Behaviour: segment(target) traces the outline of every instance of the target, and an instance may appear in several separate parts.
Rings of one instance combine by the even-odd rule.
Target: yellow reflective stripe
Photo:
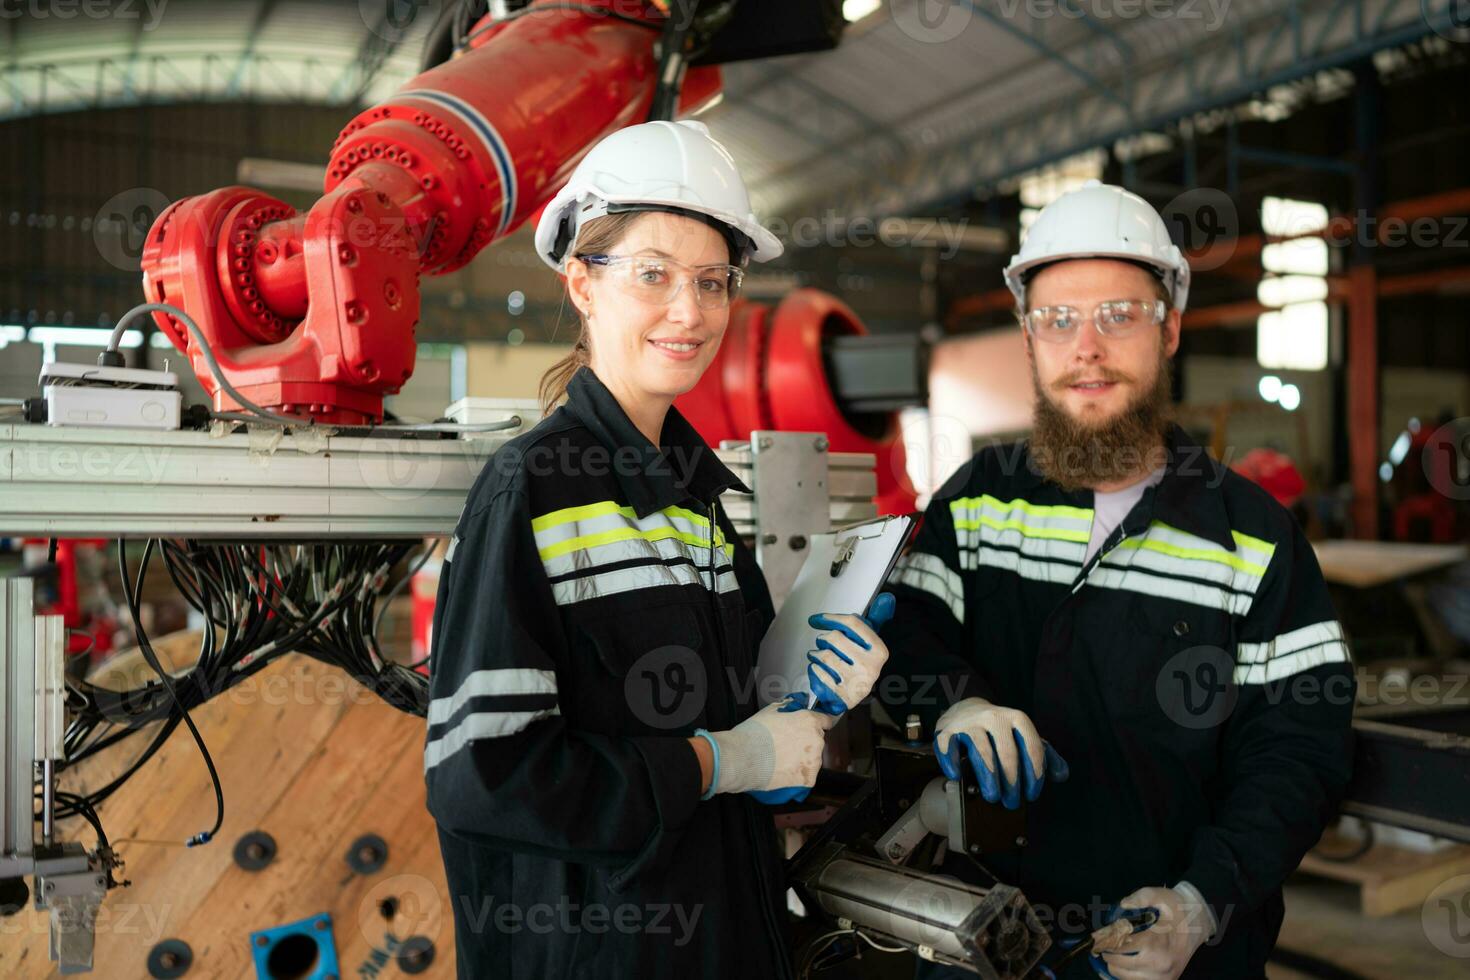
[[[617,514],[635,525],[574,537],[540,548],[538,552],[543,561],[578,550],[586,549],[609,543],[637,538],[653,541],[672,538],[695,547],[710,548],[710,538],[706,535],[686,532],[672,526],[657,527],[645,530],[637,526],[638,517],[633,509],[611,500],[565,508],[532,519],[533,533],[577,522]],[[709,519],[681,507],[671,506],[656,512],[667,517],[679,517],[700,528],[709,529]],[[733,558],[733,545],[727,542],[722,529],[716,525],[714,547],[724,552],[727,558]]]
[[[1143,549],[1186,560],[1201,560],[1223,565],[1259,578],[1265,575],[1267,566],[1216,547],[1192,547],[1168,542],[1145,536],[1141,538],[1129,538],[1121,543],[1120,547],[1134,550]],[[1264,555],[1268,563],[1276,547],[1268,542],[1232,530],[1232,537],[1243,547]],[[1151,521],[1150,529],[1158,529],[1207,544],[1204,540],[1161,521]]]
[[[1142,549],[1156,552],[1182,559],[1201,560],[1224,565],[1257,576],[1263,576],[1266,570],[1264,566],[1249,562],[1227,552],[1211,550],[1187,548],[1143,538],[1133,538],[1121,542],[1120,547],[1135,550]]]
[[[961,530],[976,530],[983,526],[1001,530],[1019,530],[1025,537],[1052,539],[1085,543],[1089,541],[1089,532],[1055,528],[1044,528],[1025,524],[1019,519],[1000,521],[983,515],[973,519],[955,519],[955,528]]]
[[[1269,556],[1273,555],[1276,546],[1271,543],[1242,533],[1232,529],[1231,534],[1236,543],[1244,547],[1260,551]]]
[[[957,498],[951,502],[952,513],[959,507],[970,508],[987,505],[1003,510],[1018,509],[1028,514],[1039,517],[1058,517],[1091,520],[1093,516],[1093,510],[1062,505],[1036,505],[1019,498],[1011,501],[1002,501],[988,494],[977,497]]]
[[[973,519],[957,519],[954,525],[959,530],[978,530],[982,527],[992,527],[996,530],[1017,530],[1028,538],[1050,538],[1056,541],[1079,541],[1086,545],[1089,533],[1084,530],[1068,530],[1064,527],[1038,527],[1015,520],[996,520],[992,517],[986,517],[982,515]]]
[[[565,508],[532,519],[532,532],[546,530],[563,524],[617,513],[636,521],[636,515],[632,508],[620,505],[614,501],[609,500],[596,503]]]

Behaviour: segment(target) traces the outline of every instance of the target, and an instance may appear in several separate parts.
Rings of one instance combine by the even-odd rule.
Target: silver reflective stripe
[[[1099,567],[1124,568],[1136,568],[1169,576],[1181,576],[1205,580],[1229,589],[1254,595],[1262,581],[1260,577],[1211,560],[1183,559],[1151,550],[1127,548],[1127,540],[1122,545],[1105,555]]]
[[[975,531],[968,532],[970,543],[966,546],[971,550],[987,547],[1014,548],[1029,557],[1048,560],[1071,562],[1080,570],[1086,551],[1086,544],[1063,540],[1040,538],[1025,535],[1017,529],[998,530],[985,525]]]
[[[452,729],[438,739],[430,741],[425,747],[425,772],[431,769],[471,742],[485,738],[501,737],[517,733],[539,719],[559,714],[559,708],[553,707],[548,709],[506,712],[483,712],[467,715]]]
[[[1036,581],[1065,584],[1071,583],[1081,570],[1081,565],[1027,558],[1014,551],[981,548],[977,550],[960,551],[959,556],[961,567],[966,570],[974,570],[980,567],[993,567],[1013,572],[1026,579]]]
[[[1237,548],[1230,551],[1209,540],[1154,520],[1142,535],[1126,539],[1104,557],[1104,562],[1117,567],[1137,566],[1171,576],[1183,576],[1205,579],[1236,591],[1254,595],[1265,575],[1275,549],[1275,545],[1232,531]]]
[[[446,563],[451,562],[453,558],[461,539],[457,534],[454,534],[446,551],[444,559]]]
[[[947,567],[939,557],[921,552],[912,552],[899,560],[891,577],[892,581],[927,592],[946,604],[958,622],[964,623],[963,584],[958,574]]]
[[[1339,622],[1331,619],[1281,634],[1266,643],[1242,643],[1238,645],[1237,662],[1245,664],[1261,663],[1313,647],[1343,640],[1343,631]]]
[[[672,565],[650,564],[589,575],[552,582],[553,597],[558,605],[567,605],[582,601],[644,589],[666,586],[707,586],[707,571],[684,564]],[[717,591],[723,593],[738,591],[739,583],[731,568],[723,568],[717,576]]]
[[[1346,646],[1340,642],[1331,642],[1273,658],[1263,663],[1237,665],[1234,674],[1234,680],[1238,685],[1271,683],[1323,664],[1340,662],[1349,663],[1351,658]]]
[[[1086,585],[1130,591],[1161,598],[1171,598],[1212,609],[1217,609],[1243,616],[1248,613],[1252,600],[1250,596],[1233,593],[1221,588],[1173,579],[1135,569],[1122,569],[1098,564],[1086,580]]]
[[[472,698],[483,696],[543,694],[557,695],[557,686],[554,671],[530,668],[486,668],[476,670],[468,675],[452,695],[431,700],[426,718],[429,725],[441,724],[449,719]]]

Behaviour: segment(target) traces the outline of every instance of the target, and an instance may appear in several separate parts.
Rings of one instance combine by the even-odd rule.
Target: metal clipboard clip
[[[830,569],[830,576],[835,578],[840,576],[853,557],[860,541],[880,538],[889,523],[894,519],[893,514],[878,519],[850,525],[838,532],[839,538],[835,542],[836,549]],[[849,531],[856,531],[865,528],[875,528],[874,532],[867,534],[852,533],[844,538],[839,536]]]

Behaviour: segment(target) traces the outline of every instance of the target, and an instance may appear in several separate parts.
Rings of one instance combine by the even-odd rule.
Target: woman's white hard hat
[[[567,184],[551,199],[536,227],[535,247],[543,262],[560,272],[581,226],[588,220],[622,210],[665,210],[714,220],[734,232],[733,238],[753,260],[764,262],[779,256],[784,249],[779,239],[759,223],[751,210],[748,193],[729,152],[711,136],[705,124],[691,120],[646,122],[616,131],[598,142],[575,168]],[[746,255],[731,255],[733,264],[741,264]]]
[[[1144,264],[1157,270],[1171,298],[1173,309],[1185,310],[1191,276],[1188,261],[1171,239],[1166,224],[1157,211],[1144,199],[1120,187],[1091,180],[1081,187],[1062,195],[1042,210],[1030,227],[1020,249],[1004,271],[1005,281],[1018,302],[1024,307],[1026,283],[1031,272],[1055,261],[1080,258],[1115,258]]]

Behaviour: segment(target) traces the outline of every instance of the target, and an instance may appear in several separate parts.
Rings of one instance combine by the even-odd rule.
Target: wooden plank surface
[[[197,848],[129,842],[126,837],[181,841],[213,824],[216,806],[208,774],[188,729],[179,725],[163,748],[101,807],[100,818],[126,864],[118,874],[133,885],[110,891],[98,915],[94,977],[144,978],[150,947],[168,937],[190,944],[196,960],[187,978],[255,977],[248,934],[325,912],[330,912],[342,976],[355,976],[374,950],[412,934],[427,935],[435,944],[435,960],[423,978],[454,976],[453,930],[433,820],[425,808],[422,769],[423,720],[389,707],[341,673],[304,656],[290,655],[198,709],[192,715],[213,756],[225,792],[225,821],[215,841]],[[22,980],[60,975],[47,956],[47,914],[29,909],[0,923],[0,976]],[[100,786],[129,764],[146,744],[146,732],[65,773],[64,789]],[[235,865],[231,851],[240,835],[257,828],[273,835],[279,848],[275,862],[260,872],[247,872]],[[388,842],[385,868],[367,877],[353,873],[344,859],[352,840],[371,832]],[[61,832],[94,846],[94,835],[84,820],[62,823]],[[400,911],[391,923],[379,915],[379,900],[396,897]],[[378,976],[402,975],[391,962]]]
[[[1359,588],[1371,587],[1435,570],[1465,560],[1467,552],[1466,546],[1453,544],[1416,544],[1410,543],[1348,540],[1327,540],[1312,543],[1326,581]]]
[[[1363,915],[1370,917],[1384,916],[1422,904],[1432,891],[1449,878],[1470,872],[1470,846],[1457,845],[1430,852],[1421,852],[1380,842],[1352,861],[1335,861],[1324,857],[1315,849],[1302,860],[1299,871],[1358,885]],[[1318,846],[1327,854],[1345,854],[1351,852],[1355,843],[1330,830]]]

